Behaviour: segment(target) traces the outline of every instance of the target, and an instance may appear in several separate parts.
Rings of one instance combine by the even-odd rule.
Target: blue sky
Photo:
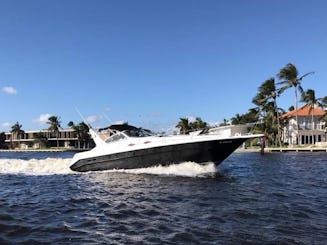
[[[301,74],[315,70],[315,75],[305,78],[302,85],[305,89],[314,88],[318,97],[327,96],[327,1],[321,0],[306,1],[302,0],[197,0],[125,0],[115,1],[111,0],[27,1],[0,0],[0,131],[8,131],[17,120],[25,130],[48,128],[44,122],[49,115],[60,116],[64,128],[71,119],[76,123],[81,121],[75,107],[96,126],[108,125],[110,120],[114,122],[124,120],[136,125],[158,130],[164,130],[178,123],[180,117],[200,117],[205,121],[213,123],[232,118],[237,113],[244,113],[254,106],[251,102],[262,82],[278,73],[279,69],[290,62],[295,64]],[[289,90],[280,97],[279,104],[286,109],[294,103],[293,90]]]

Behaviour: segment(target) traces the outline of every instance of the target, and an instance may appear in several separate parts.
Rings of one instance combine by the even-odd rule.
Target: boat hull
[[[214,140],[210,141],[186,143],[174,145],[169,145],[143,149],[98,156],[81,159],[71,165],[70,168],[75,171],[83,172],[92,171],[97,171],[117,169],[129,169],[144,168],[159,165],[163,166],[173,164],[189,161],[200,163],[213,162],[218,165],[224,160],[248,138],[231,138],[233,139]]]

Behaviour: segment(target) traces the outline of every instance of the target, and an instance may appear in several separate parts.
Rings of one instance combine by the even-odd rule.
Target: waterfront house
[[[326,142],[326,123],[322,118],[327,112],[321,108],[317,106],[312,107],[308,105],[305,105],[297,110],[299,130],[297,129],[296,114],[296,110],[293,110],[282,115],[281,114],[281,119],[284,120],[283,139],[284,143],[288,143],[290,145],[307,145],[318,144],[318,142]]]
[[[46,147],[57,147],[57,140],[59,144],[59,147],[64,148],[81,148],[88,147],[90,142],[79,142],[74,129],[68,129],[60,129],[58,136],[52,131],[45,129],[46,130],[30,131],[25,131],[21,135],[14,134],[10,132],[5,133],[6,138],[5,142],[8,148],[19,149],[38,149]]]

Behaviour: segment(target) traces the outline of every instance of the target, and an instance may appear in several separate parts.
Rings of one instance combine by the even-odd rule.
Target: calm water
[[[72,153],[43,153],[17,154],[0,153],[0,244],[228,244],[327,244],[327,153],[275,153],[262,156],[257,153],[234,153],[216,169],[212,163],[202,167],[194,163],[185,163],[168,167],[114,172],[86,173],[72,173],[68,167]]]

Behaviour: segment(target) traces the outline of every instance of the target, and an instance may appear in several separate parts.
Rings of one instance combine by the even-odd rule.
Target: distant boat
[[[198,163],[202,163],[213,162],[218,165],[239,147],[244,142],[249,139],[261,137],[263,135],[241,135],[229,137],[213,134],[208,134],[201,130],[187,135],[173,135],[167,136],[155,135],[149,130],[139,128],[126,124],[116,124],[96,131],[90,127],[90,133],[96,145],[91,151],[76,153],[71,162],[70,169],[80,172],[118,169],[129,169],[144,168],[159,165],[167,165],[190,161]]]

